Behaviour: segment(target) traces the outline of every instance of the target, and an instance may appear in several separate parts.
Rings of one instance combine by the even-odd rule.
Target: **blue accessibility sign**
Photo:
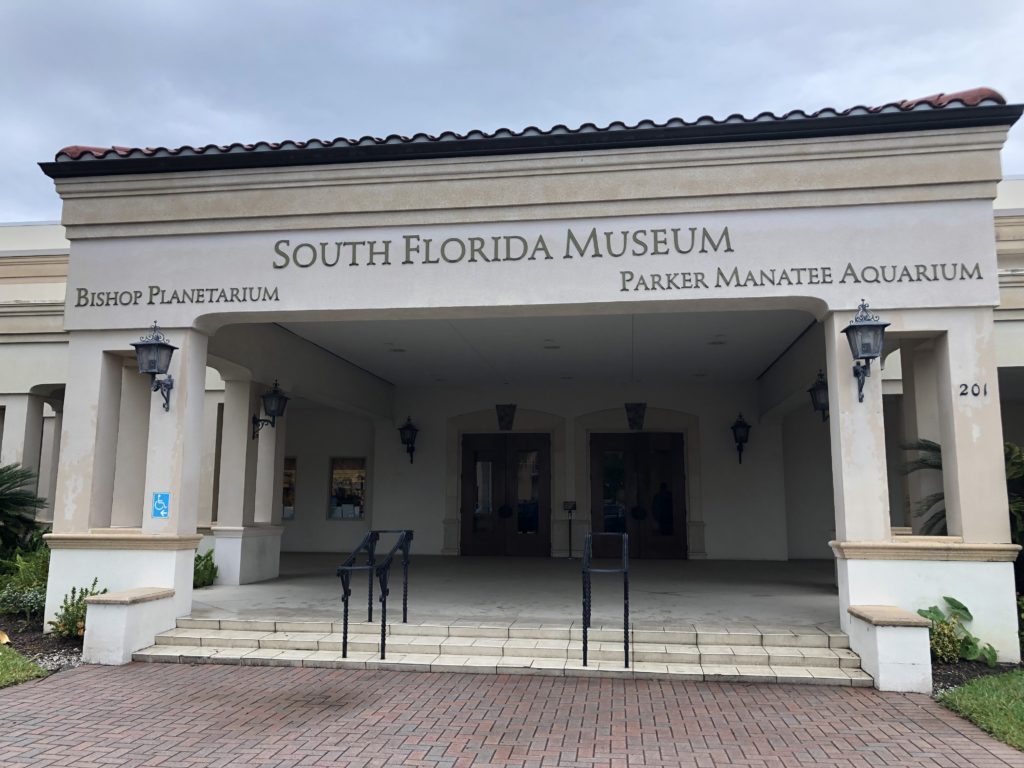
[[[170,492],[154,492],[153,496],[151,517],[158,519],[165,519],[169,518]]]

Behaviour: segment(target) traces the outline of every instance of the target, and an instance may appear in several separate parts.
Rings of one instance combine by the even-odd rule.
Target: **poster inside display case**
[[[360,520],[364,518],[365,510],[366,458],[331,458],[330,494],[328,512],[328,520]]]
[[[296,461],[295,457],[286,457],[284,463],[282,489],[282,513],[281,517],[282,521],[294,520],[295,516]]]

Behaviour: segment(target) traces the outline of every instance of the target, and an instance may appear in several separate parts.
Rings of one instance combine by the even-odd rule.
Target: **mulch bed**
[[[41,627],[27,624],[23,617],[9,614],[0,614],[0,627],[9,635],[10,647],[26,658],[50,672],[63,671],[77,666],[81,663],[82,639],[62,638],[52,634],[44,634]]]
[[[1003,674],[1024,667],[1024,664],[998,664],[994,667],[990,667],[982,661],[962,661],[956,664],[941,664],[933,661],[932,666],[933,694],[936,695],[945,690],[965,684],[975,679],[987,676]]]

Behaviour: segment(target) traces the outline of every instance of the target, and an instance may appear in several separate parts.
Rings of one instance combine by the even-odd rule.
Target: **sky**
[[[286,0],[129,0],[0,0],[0,222],[59,220],[60,199],[37,165],[68,145],[177,146],[495,129],[687,118],[878,104],[985,85],[1000,91],[1012,103],[1024,103],[1024,3],[1019,0],[805,0],[444,0],[414,1]],[[1002,155],[1004,175],[1024,175],[1024,127],[1014,127]]]

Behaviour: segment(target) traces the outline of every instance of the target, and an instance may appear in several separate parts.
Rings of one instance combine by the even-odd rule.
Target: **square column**
[[[52,531],[56,534],[86,532],[90,527],[104,528],[109,526],[113,493],[115,457],[117,440],[123,356],[110,353],[106,349],[125,349],[127,340],[123,334],[113,335],[81,331],[71,333],[68,349],[68,367],[69,375],[64,402],[60,450],[61,461],[58,468]]]
[[[990,308],[950,310],[946,333],[936,339],[935,345],[938,370],[939,413],[947,526],[950,534],[962,536],[965,543],[1007,543],[1010,538],[1003,441],[994,340],[993,315]]]
[[[2,440],[0,440],[0,465],[18,464],[38,475],[41,455],[43,422],[42,399],[37,395],[9,395],[3,399],[4,411]],[[39,486],[37,482],[31,489],[35,492]]]
[[[930,341],[918,343],[904,342],[901,346],[903,381],[903,413],[905,442],[927,440],[941,444],[940,423],[938,407],[938,376],[934,344]],[[908,475],[906,479],[909,502],[908,518],[905,525],[912,527],[915,533],[919,533],[922,521],[915,513],[922,500],[942,490],[942,473],[938,471],[917,471]]]
[[[40,460],[39,481],[39,487],[37,494],[47,500],[47,506],[38,512],[37,520],[44,523],[52,524],[57,475],[59,463],[60,443],[62,427],[62,403],[52,402],[53,414],[48,416],[44,414],[42,448]]]
[[[150,393],[142,525],[143,533],[165,535],[192,535],[196,533],[199,498],[200,459],[202,454],[203,422],[207,344],[207,336],[196,331],[180,329],[174,332],[173,341],[180,347],[172,360],[171,372],[174,377],[174,388],[170,394],[170,410],[164,411],[162,398],[154,393]],[[166,516],[156,516],[154,506],[154,494],[169,493],[169,509]],[[126,424],[122,426],[122,434],[138,426]]]
[[[266,425],[260,431],[258,437],[258,445],[254,521],[259,524],[279,524],[281,515],[281,478],[283,471],[286,429],[285,417],[278,417],[274,427]]]
[[[148,444],[150,411],[154,398],[149,377],[139,373],[135,360],[127,360],[122,372],[119,418],[120,428],[117,441],[111,521],[111,527],[124,527],[141,528]]]
[[[854,363],[846,337],[841,333],[855,313],[846,312],[831,314],[825,321],[826,360],[829,390],[831,453],[837,539],[844,541],[883,541],[891,537],[881,375],[879,361],[873,361],[871,375],[865,382],[863,402],[858,402],[857,383],[852,372]]]
[[[279,567],[281,528],[267,524],[256,525],[257,468],[260,442],[252,436],[252,415],[259,410],[261,389],[252,381],[225,380],[217,518],[212,530],[214,537],[214,558],[218,568],[217,584],[244,584],[276,577]],[[273,455],[273,429],[265,428],[260,434],[267,433],[268,446],[266,454]]]

